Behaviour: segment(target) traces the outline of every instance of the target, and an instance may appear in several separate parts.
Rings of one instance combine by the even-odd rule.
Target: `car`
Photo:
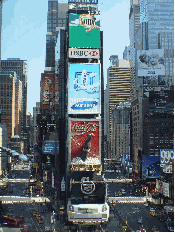
[[[164,220],[166,219],[162,216],[159,216],[159,218],[158,218],[160,222],[166,221]]]
[[[151,209],[153,210],[150,210],[150,215],[153,216],[157,216],[155,209]]]
[[[149,206],[147,202],[143,204],[145,205],[143,206],[148,207]]]
[[[140,225],[142,222],[142,217],[141,217],[137,219],[137,221]]]
[[[156,227],[154,227],[150,230],[153,232],[160,232],[158,228]]]
[[[174,225],[173,224],[169,224],[168,223],[167,228],[170,232],[174,232]]]

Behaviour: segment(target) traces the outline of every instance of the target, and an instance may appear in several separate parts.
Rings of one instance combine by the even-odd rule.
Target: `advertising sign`
[[[99,59],[99,49],[83,49],[69,48],[69,58],[94,58]]]
[[[145,156],[145,160],[142,165],[142,173],[144,177],[151,178],[159,178],[160,176],[160,156]]]
[[[165,75],[164,55],[164,49],[155,49],[151,50],[138,50],[137,53],[138,71],[138,76],[148,76],[161,75]]]
[[[100,48],[100,20],[97,20],[99,16],[97,15],[95,16],[91,14],[76,14],[70,13],[69,16],[69,48]]]
[[[69,73],[68,90],[69,88],[68,97],[69,98],[68,105],[68,113],[71,114],[97,114],[101,112],[100,97],[100,64],[88,64],[82,63],[80,64],[69,64]]]
[[[55,153],[55,142],[56,144],[56,154],[59,154],[59,143],[58,141],[54,142],[56,141],[43,141],[42,144],[42,152],[43,154],[54,155]]]
[[[99,134],[100,136],[100,124],[99,120],[86,120],[88,119],[80,120],[73,120],[73,119],[69,121],[70,133],[70,139],[69,144],[70,142],[69,149],[69,164],[77,165],[100,165],[101,163],[100,139]]]
[[[41,109],[50,109],[50,106],[54,104],[57,105],[59,101],[59,79],[58,75],[54,75],[56,76],[54,77],[53,73],[42,73],[41,76],[41,80],[40,87],[41,89],[40,94],[40,98],[41,106],[40,104]]]
[[[85,3],[94,4],[98,4],[98,0],[68,0],[68,3]]]
[[[162,168],[164,173],[172,173],[172,161],[174,158],[174,153],[173,149],[160,149],[160,165]]]
[[[170,197],[170,193],[169,190],[170,192],[169,187],[169,183],[163,182],[163,195],[167,197]]]

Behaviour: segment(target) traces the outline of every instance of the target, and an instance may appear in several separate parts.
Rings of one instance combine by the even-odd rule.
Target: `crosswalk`
[[[144,197],[108,197],[108,202],[111,203],[143,203],[147,201],[147,197],[146,196]]]
[[[46,197],[32,197],[16,196],[0,196],[0,201],[2,201],[2,204],[6,204],[21,203],[35,203],[33,202],[37,203],[50,202],[50,200]]]

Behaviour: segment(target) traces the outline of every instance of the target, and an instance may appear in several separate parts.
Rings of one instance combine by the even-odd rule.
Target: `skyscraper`
[[[165,65],[165,82],[167,86],[170,86],[174,84],[174,28],[174,1],[172,0],[140,0],[140,20],[142,27],[142,32],[146,32],[142,34],[143,42],[143,50],[152,49],[164,49]]]
[[[15,124],[15,89],[16,77],[16,73],[14,72],[6,72],[2,73],[1,71],[0,76],[0,87],[1,105],[1,123],[5,123],[8,131],[7,140],[9,144],[11,136],[14,136]]]
[[[110,58],[110,62],[112,65],[108,68],[107,75],[107,90],[108,98],[107,96],[108,103],[105,102],[109,108],[108,115],[105,121],[109,122],[109,127],[107,131],[107,141],[108,139],[111,143],[111,123],[112,125],[111,117],[112,109],[116,107],[115,106],[121,102],[122,102],[126,101],[130,99],[130,65],[128,60],[120,59],[116,59],[116,56],[111,56]],[[112,61],[113,59],[114,57],[114,61]]]
[[[0,72],[1,70],[1,41],[2,35],[1,37],[2,27],[2,10],[3,4],[3,0],[0,0]]]
[[[1,63],[2,72],[7,71],[15,71],[18,79],[22,82],[22,118],[21,135],[20,135],[25,141],[26,135],[26,130],[27,112],[27,82],[28,76],[27,72],[28,72],[27,68],[27,64],[26,60],[20,60],[20,58],[9,58],[6,60],[2,60]],[[26,152],[25,149],[24,152]]]
[[[65,27],[66,19],[66,13],[68,9],[68,4],[62,4],[64,3],[59,4],[58,1],[59,0],[48,0],[48,5],[47,24],[46,44],[46,63],[45,61],[46,72],[54,72],[55,62],[55,48],[58,35],[59,28]]]
[[[129,36],[130,40],[129,51],[130,54],[129,55],[131,71],[131,97],[133,97],[136,93],[136,88],[135,71],[135,66],[136,54],[136,50],[135,45],[137,41],[136,40],[136,32],[138,29],[140,25],[140,11],[139,0],[131,0],[130,3],[129,23]]]

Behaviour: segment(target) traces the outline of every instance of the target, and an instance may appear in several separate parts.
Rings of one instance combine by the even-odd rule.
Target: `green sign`
[[[99,19],[98,22],[96,16],[88,14],[69,14],[69,48],[100,48],[100,23]]]

